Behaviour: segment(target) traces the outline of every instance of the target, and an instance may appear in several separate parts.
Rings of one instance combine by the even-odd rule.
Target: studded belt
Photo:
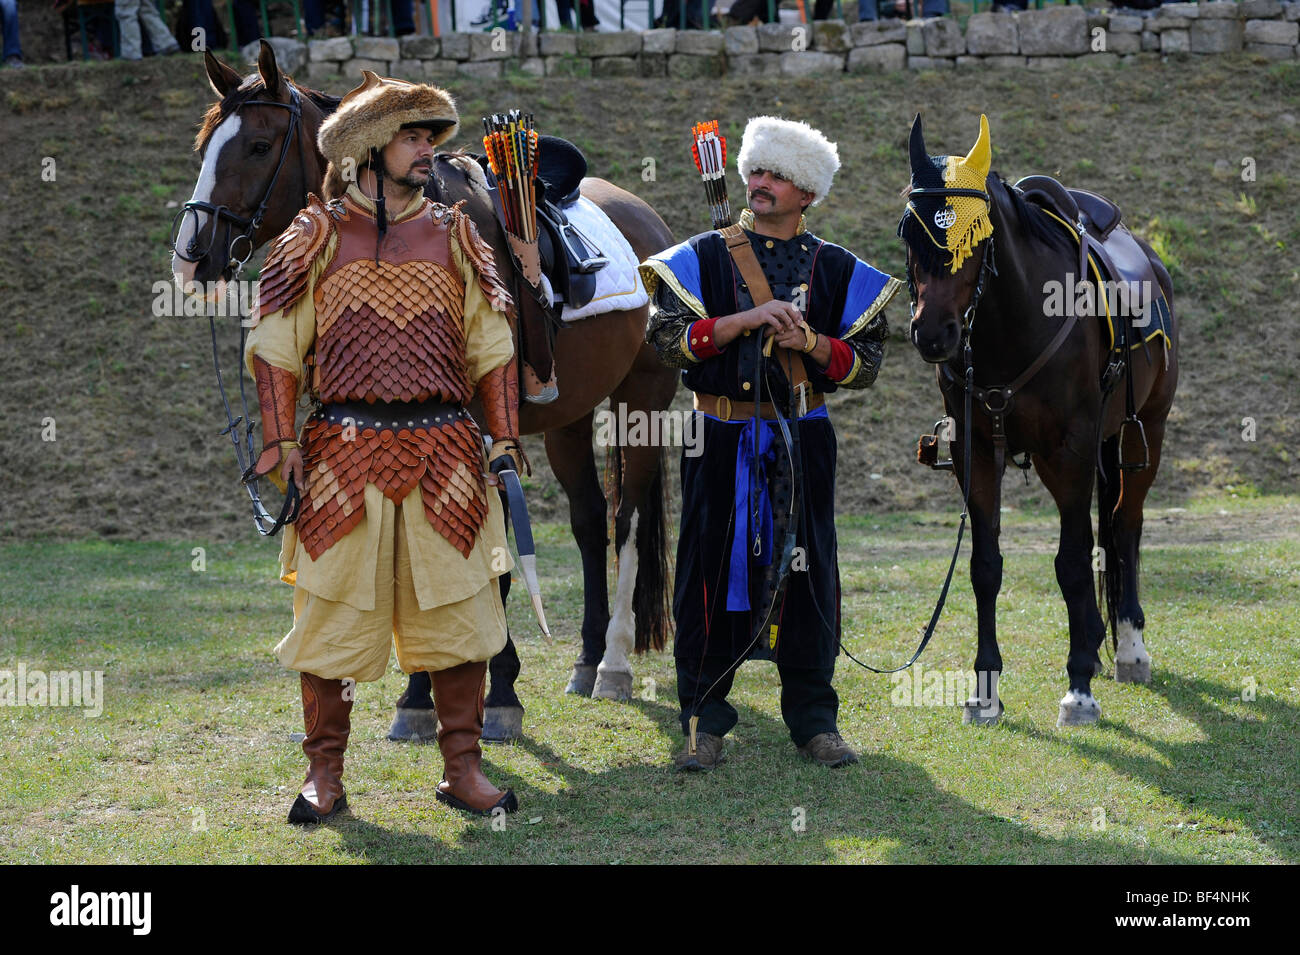
[[[472,420],[468,411],[458,404],[432,401],[424,402],[390,403],[343,402],[322,405],[313,416],[330,424],[351,425],[360,430],[390,431],[415,428],[432,429],[465,420]]]

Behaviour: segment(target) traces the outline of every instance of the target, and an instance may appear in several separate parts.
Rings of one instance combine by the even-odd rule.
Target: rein
[[[188,200],[174,218],[170,243],[174,253],[185,262],[198,262],[207,256],[215,242],[219,223],[224,219],[242,231],[233,238],[228,247],[228,270],[234,262],[232,280],[236,282],[254,251],[254,236],[262,226],[263,218],[287,158],[291,144],[297,139],[300,176],[304,189],[302,206],[306,205],[306,184],[301,137],[301,96],[291,83],[289,104],[263,100],[249,100],[237,107],[236,112],[246,106],[274,106],[289,110],[290,119],[277,165],[254,214],[247,218],[238,216],[227,207],[200,200]],[[228,424],[219,434],[229,436],[234,447],[241,474],[240,480],[249,496],[255,525],[262,536],[274,536],[282,527],[295,521],[299,513],[301,496],[292,478],[288,479],[285,499],[278,516],[273,516],[262,503],[259,492],[253,436],[254,425],[249,409],[243,373],[238,375],[241,414],[235,417],[226,390],[219,357],[215,316],[209,315],[214,369]],[[194,215],[194,233],[183,252],[175,246],[183,216]],[[206,245],[199,251],[198,212],[206,212],[211,218],[211,230]],[[242,366],[249,326],[241,319],[239,351]],[[236,247],[242,239],[248,247],[242,258],[237,256]],[[243,423],[242,444],[238,428]]]

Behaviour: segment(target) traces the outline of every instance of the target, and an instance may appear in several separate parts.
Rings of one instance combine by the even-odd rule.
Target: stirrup
[[[918,441],[917,456],[918,462],[934,470],[947,471],[952,471],[954,467],[951,457],[951,419],[946,417],[940,419],[935,423],[933,433],[921,435]],[[950,446],[948,458],[942,461],[938,459],[938,448],[940,440],[947,440]]]
[[[1143,424],[1137,417],[1131,417],[1124,420],[1121,424],[1118,437],[1118,465],[1121,470],[1130,471],[1137,471],[1145,469],[1149,463],[1149,452]],[[1137,430],[1138,439],[1141,444],[1141,462],[1136,462],[1126,459],[1125,450],[1127,444],[1126,437],[1126,429],[1135,424]]]

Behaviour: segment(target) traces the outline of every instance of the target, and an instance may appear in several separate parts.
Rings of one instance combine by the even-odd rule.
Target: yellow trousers
[[[352,679],[358,682],[376,681],[384,675],[395,640],[399,666],[405,673],[443,669],[491,658],[506,645],[506,620],[497,578],[492,578],[471,597],[423,611],[419,606],[412,573],[438,574],[438,566],[413,567],[402,512],[403,505],[421,508],[420,520],[424,520],[418,494],[397,505],[383,501],[372,610],[362,610],[343,602],[332,601],[296,586],[294,592],[294,626],[276,648],[277,657],[285,667],[329,679]],[[488,520],[501,520],[499,507],[490,509]],[[364,524],[348,535],[364,533]]]

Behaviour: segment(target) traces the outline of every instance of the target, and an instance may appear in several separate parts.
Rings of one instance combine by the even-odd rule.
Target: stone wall
[[[1244,53],[1266,61],[1300,58],[1300,0],[1217,0],[1203,3],[1168,3],[1152,11],[1088,10],[1077,5],[1013,13],[981,13],[971,16],[964,32],[955,19],[889,20],[848,24],[833,20],[805,25],[769,24],[707,32],[667,29],[581,34],[457,33],[441,37],[346,37],[301,43],[285,38],[273,39],[281,66],[310,86],[344,90],[355,84],[362,69],[419,81],[437,82],[452,76],[499,78],[508,70],[539,76],[566,75],[602,77],[705,78],[727,74],[803,76],[905,69],[948,69],[970,67],[1060,68],[1073,64],[1112,64],[1176,54],[1196,55]],[[256,43],[243,51],[255,63]]]

